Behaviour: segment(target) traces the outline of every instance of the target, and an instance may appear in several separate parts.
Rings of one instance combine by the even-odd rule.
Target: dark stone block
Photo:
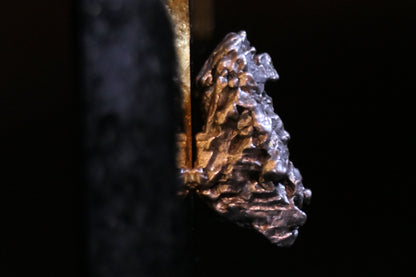
[[[186,247],[183,202],[176,194],[178,186],[175,164],[175,136],[178,126],[176,104],[179,91],[173,82],[175,57],[170,26],[164,9],[159,1],[108,0],[104,1],[82,1],[82,36],[85,101],[85,119],[86,171],[87,191],[86,196],[87,208],[86,221],[87,265],[89,276],[185,276],[183,259]]]

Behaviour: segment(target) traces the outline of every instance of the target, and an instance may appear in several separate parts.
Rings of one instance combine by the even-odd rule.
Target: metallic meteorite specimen
[[[197,158],[193,175],[198,177],[188,177],[188,186],[195,188],[199,194],[216,211],[241,225],[253,228],[261,233],[278,246],[290,246],[298,236],[298,228],[305,223],[306,215],[301,209],[304,202],[310,201],[311,191],[304,188],[300,174],[289,159],[288,146],[289,134],[284,130],[282,121],[274,111],[271,98],[264,92],[264,84],[269,79],[278,79],[278,75],[272,64],[270,56],[266,54],[255,55],[255,50],[246,39],[246,32],[228,34],[209,57],[197,78],[202,97],[205,120],[203,131],[196,136]]]

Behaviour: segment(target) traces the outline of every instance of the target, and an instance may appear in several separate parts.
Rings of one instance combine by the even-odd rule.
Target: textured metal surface
[[[288,146],[289,134],[284,130],[282,121],[274,111],[271,98],[264,91],[264,83],[270,79],[278,79],[278,75],[272,64],[270,56],[266,54],[256,55],[255,48],[251,47],[246,37],[246,32],[228,34],[209,57],[197,78],[198,85],[201,89],[205,121],[204,131],[196,135],[197,159],[194,170],[184,172],[185,180],[189,187],[194,188],[216,211],[241,225],[253,228],[261,233],[278,246],[290,246],[298,236],[298,228],[305,223],[306,215],[301,209],[304,202],[308,202],[311,196],[311,191],[304,188],[300,174],[289,159]]]

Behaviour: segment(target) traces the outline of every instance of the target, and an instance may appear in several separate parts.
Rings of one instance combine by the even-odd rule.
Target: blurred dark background
[[[281,79],[266,86],[267,92],[273,97],[276,110],[292,137],[289,147],[291,158],[304,177],[304,184],[313,191],[312,204],[305,209],[309,217],[293,247],[284,249],[278,248],[256,233],[234,226],[205,207],[198,199],[191,197],[185,200],[187,222],[177,228],[189,235],[183,245],[188,251],[184,259],[189,276],[265,276],[269,274],[298,276],[317,273],[323,276],[367,276],[379,274],[402,277],[411,267],[413,246],[412,242],[415,232],[413,194],[413,161],[412,144],[415,140],[413,118],[414,104],[410,97],[415,88],[414,32],[416,25],[416,4],[412,1],[323,1],[205,1],[193,2],[192,66],[194,75],[217,44],[228,32],[246,30],[248,38],[257,51],[269,53]],[[1,276],[22,276],[23,272],[39,273],[46,276],[83,276],[97,261],[88,256],[88,223],[87,208],[89,199],[84,176],[87,158],[83,150],[85,111],[83,79],[85,75],[83,33],[87,28],[82,4],[64,0],[20,3],[9,2],[1,10],[1,129],[3,165],[1,187],[2,211]],[[151,271],[165,265],[147,262],[146,275],[140,275],[139,267],[124,276],[152,276]],[[166,46],[160,41],[167,36],[153,36],[152,46],[162,49]],[[157,252],[158,245],[142,244],[143,250],[148,253]],[[165,16],[159,6],[155,5],[152,15],[156,18]],[[168,29],[164,20],[158,26],[163,34]],[[168,119],[158,128],[172,128]],[[153,199],[139,198],[145,205],[158,196],[152,195]],[[85,1],[103,3],[103,10],[110,1]],[[145,137],[150,131],[144,127],[141,135]],[[109,268],[126,266],[122,264],[110,264]],[[117,237],[109,235],[107,239],[117,241]],[[133,258],[144,254],[131,253]],[[130,66],[141,66],[139,61]],[[159,233],[155,230],[155,242]]]

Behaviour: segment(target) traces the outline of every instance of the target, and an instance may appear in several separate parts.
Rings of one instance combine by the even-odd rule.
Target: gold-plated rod
[[[184,121],[184,129],[186,138],[185,155],[185,168],[192,169],[192,131],[191,108],[191,93],[190,89],[191,85],[190,80],[190,30],[189,5],[189,0],[164,0],[169,15],[173,26],[175,38],[175,46],[177,58],[178,79],[181,90],[182,106]]]

